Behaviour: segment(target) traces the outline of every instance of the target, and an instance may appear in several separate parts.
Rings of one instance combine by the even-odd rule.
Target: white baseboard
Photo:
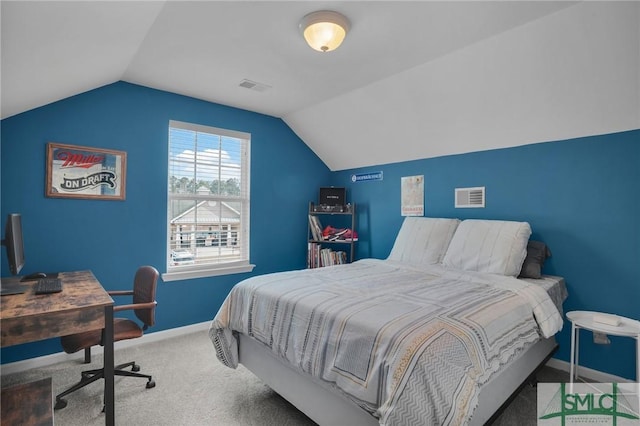
[[[582,378],[599,383],[633,383],[634,381],[614,375],[596,370],[581,366],[578,366],[578,379]],[[553,358],[551,358],[546,365],[553,368],[570,373],[570,363],[565,361],[560,360]]]
[[[62,352],[10,363],[4,364],[0,366],[0,375],[6,375],[21,372],[34,368],[39,368],[70,360],[84,358],[84,350],[73,354],[67,354]],[[145,334],[140,338],[121,341],[117,343],[116,349],[131,347],[146,343],[154,342],[181,335],[195,332],[208,330],[211,323],[212,322],[209,321],[186,326]],[[97,346],[92,349],[92,354],[103,354],[103,347]]]

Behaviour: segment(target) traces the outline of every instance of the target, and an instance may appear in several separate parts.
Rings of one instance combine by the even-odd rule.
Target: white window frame
[[[240,273],[251,272],[255,266],[250,263],[250,163],[250,148],[251,134],[242,132],[171,120],[168,129],[169,139],[168,143],[169,153],[167,168],[168,172],[167,187],[167,214],[166,273],[162,274],[163,281],[173,281]],[[243,140],[241,152],[241,197],[231,197],[213,194],[205,195],[195,193],[179,194],[170,192],[169,182],[171,171],[171,128],[174,128],[235,138]],[[179,199],[199,201],[207,200],[223,202],[226,200],[235,202],[240,201],[242,206],[240,214],[240,229],[239,233],[240,260],[212,263],[201,265],[184,265],[174,266],[170,262],[172,250],[171,243],[172,226],[171,209],[172,201]],[[197,168],[197,155],[195,163]]]

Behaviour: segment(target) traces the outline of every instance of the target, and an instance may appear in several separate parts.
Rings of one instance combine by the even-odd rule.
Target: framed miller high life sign
[[[46,182],[46,197],[69,198],[113,200],[124,200],[126,185],[126,152],[96,148],[54,143],[47,143]]]

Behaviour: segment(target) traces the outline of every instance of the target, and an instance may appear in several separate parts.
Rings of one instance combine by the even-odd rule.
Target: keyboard
[[[36,282],[35,289],[35,294],[47,294],[61,292],[62,290],[62,283],[60,279],[56,278],[41,278]]]

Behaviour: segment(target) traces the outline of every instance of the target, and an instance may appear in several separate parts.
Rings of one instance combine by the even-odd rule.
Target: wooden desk
[[[33,288],[28,289],[24,294],[0,296],[0,330],[1,334],[0,345],[3,347],[72,334],[78,332],[104,328],[105,332],[104,352],[105,384],[104,392],[105,404],[105,423],[109,426],[114,426],[114,357],[113,334],[113,300],[90,271],[79,271],[77,272],[65,272],[58,274],[63,284],[63,291],[59,293],[40,295],[35,294]],[[19,281],[19,276],[10,278],[2,278],[3,282]]]

